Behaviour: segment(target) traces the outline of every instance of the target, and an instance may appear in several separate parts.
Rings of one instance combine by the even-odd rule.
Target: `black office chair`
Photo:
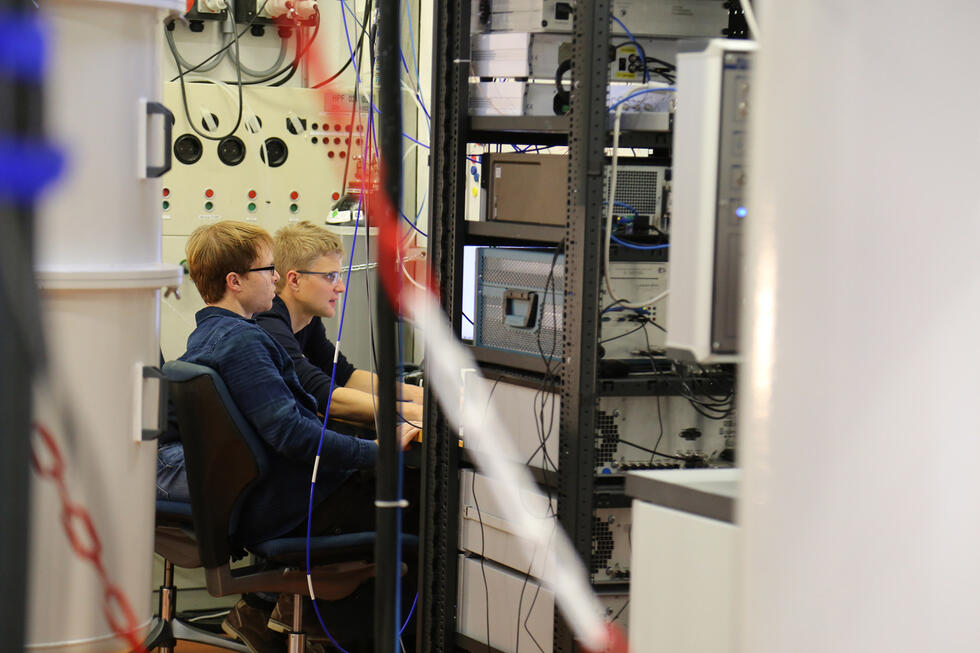
[[[159,590],[159,608],[144,643],[146,650],[158,649],[159,653],[174,653],[177,641],[197,642],[241,653],[248,653],[249,649],[244,645],[178,618],[177,605],[178,588],[174,584],[175,567],[194,569],[202,567],[197,540],[194,536],[191,503],[158,499],[156,505],[155,552],[163,558],[164,564],[162,584]]]
[[[233,541],[243,500],[252,485],[263,476],[267,467],[266,445],[258,437],[233,402],[221,378],[208,367],[174,360],[164,366],[181,428],[191,502],[192,532],[179,522],[180,515],[170,515],[170,521],[157,519],[158,551],[169,561],[178,566],[204,566],[208,592],[214,596],[259,592],[293,594],[293,631],[289,633],[289,651],[304,651],[305,635],[302,631],[302,597],[308,590],[305,568],[306,538],[278,538],[242,548]],[[348,596],[376,572],[373,563],[375,532],[315,537],[311,539],[312,579],[317,598],[336,601]],[[231,560],[249,553],[259,561],[246,567],[230,568]],[[417,537],[404,534],[402,546],[417,547]],[[238,644],[220,637],[222,647],[241,651]],[[161,595],[161,621],[165,611],[174,623],[172,605],[165,609]],[[191,540],[196,544],[197,556],[192,555],[187,545]],[[181,639],[179,627],[173,626],[174,639]]]

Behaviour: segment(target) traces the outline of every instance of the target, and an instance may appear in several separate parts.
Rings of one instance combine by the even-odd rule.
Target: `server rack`
[[[564,364],[560,370],[559,473],[538,479],[557,489],[559,521],[588,567],[592,552],[593,510],[600,505],[619,505],[615,490],[595,485],[596,402],[597,395],[678,394],[677,383],[660,380],[644,382],[597,381],[602,229],[600,223],[604,190],[605,149],[609,143],[607,97],[610,0],[583,0],[577,3],[573,45],[574,84],[571,93],[572,112],[565,116],[477,117],[468,116],[468,82],[470,74],[470,2],[453,0],[438,0],[434,6],[432,132],[430,168],[430,222],[429,259],[440,280],[441,303],[458,335],[461,326],[463,245],[539,244],[560,247],[565,257]],[[456,438],[430,395],[426,407],[423,465],[418,650],[437,652],[486,650],[488,645],[456,634],[458,510],[460,454]],[[465,222],[466,145],[471,142],[569,146],[566,226]],[[620,147],[647,147],[663,155],[669,166],[671,135],[663,132],[633,133],[621,136]],[[556,612],[553,651],[571,653],[579,650],[570,628]],[[738,3],[731,0],[727,36],[738,38],[746,33]],[[482,360],[505,368],[511,360],[506,352]]]

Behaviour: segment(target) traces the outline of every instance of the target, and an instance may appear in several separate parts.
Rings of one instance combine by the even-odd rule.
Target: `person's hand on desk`
[[[398,433],[403,450],[408,450],[413,441],[420,440],[421,433],[421,429],[418,428],[406,423],[403,423],[398,428]]]
[[[396,409],[401,417],[404,421],[418,426],[422,426],[423,414],[423,406],[417,403],[404,401],[399,401],[396,405]]]
[[[396,430],[396,434],[399,439],[403,450],[407,450],[413,441],[420,437],[421,429],[418,428],[406,423],[401,423]],[[375,444],[379,444],[379,440],[374,440]]]

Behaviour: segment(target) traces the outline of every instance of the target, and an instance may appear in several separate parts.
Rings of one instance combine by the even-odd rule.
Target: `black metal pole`
[[[599,293],[602,270],[601,223],[608,117],[606,105],[611,0],[592,0],[577,5],[574,17],[571,106],[569,130],[569,187],[567,193],[568,218],[564,243],[565,262],[564,335],[564,356],[576,364],[563,366],[559,439],[558,517],[588,569],[591,563],[594,498],[596,405],[599,317]],[[554,653],[574,653],[581,650],[570,626],[555,609]]]
[[[468,163],[465,157],[468,122],[467,100],[470,65],[470,3],[457,0],[437,0],[434,4],[432,61],[431,132],[428,241],[429,262],[438,277],[443,309],[453,322],[453,333],[460,334],[461,318],[465,199]],[[419,590],[417,650],[429,653],[444,653],[456,650],[459,502],[459,461],[458,432],[451,427],[439,410],[433,394],[429,392],[426,396],[422,470],[419,570]]]
[[[375,624],[376,650],[382,653],[398,653],[398,614],[400,575],[400,509],[395,507],[400,497],[401,448],[396,433],[395,361],[396,357],[396,315],[386,293],[377,292],[377,325],[379,392],[378,422],[379,450],[377,470],[377,516]],[[399,76],[400,6],[397,0],[379,0],[378,30],[380,83],[379,100],[381,112],[379,141],[381,146],[382,169],[384,192],[396,213],[401,207],[401,135],[402,119]]]
[[[6,330],[0,340],[0,414],[3,420],[0,437],[3,455],[0,459],[0,523],[3,527],[0,537],[0,586],[6,589],[0,593],[0,639],[7,650],[23,650],[25,637],[27,570],[30,500],[30,449],[33,377],[42,356],[37,292],[33,274],[33,209],[0,196],[0,317]],[[0,136],[22,140],[41,140],[41,91],[39,82],[22,81],[0,74]],[[0,12],[7,17],[36,14],[36,9],[26,0],[6,0],[0,3]]]

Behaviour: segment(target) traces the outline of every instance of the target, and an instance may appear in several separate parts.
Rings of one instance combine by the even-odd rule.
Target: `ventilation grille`
[[[593,576],[605,570],[612,557],[614,546],[613,534],[608,524],[604,521],[597,517],[593,517],[592,542],[591,571]]]
[[[596,466],[600,467],[604,464],[610,462],[614,459],[618,446],[619,430],[614,415],[604,411],[598,410],[596,420],[596,437],[595,441],[596,449]]]
[[[553,253],[503,249],[482,251],[480,257],[477,301],[479,305],[477,313],[476,345],[521,353],[543,358],[556,359],[561,358],[563,322],[564,263],[562,255],[555,258]],[[537,311],[532,327],[524,328],[506,325],[503,320],[505,290],[525,290],[537,293]]]
[[[659,215],[658,196],[659,169],[654,167],[638,166],[629,167],[620,165],[617,170],[616,194],[615,201],[628,205],[642,215]],[[609,178],[611,168],[607,166],[604,184],[604,197],[608,197],[609,191]],[[618,206],[617,211],[624,208]]]

